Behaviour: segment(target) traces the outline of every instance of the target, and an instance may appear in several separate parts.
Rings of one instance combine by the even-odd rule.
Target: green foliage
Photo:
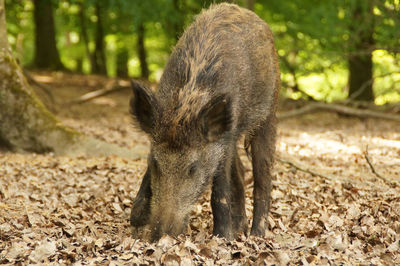
[[[358,44],[362,39],[361,31],[373,30],[374,89],[377,103],[382,104],[388,101],[398,101],[400,97],[399,79],[400,15],[400,0],[293,0],[289,1],[273,0],[256,0],[255,12],[269,23],[274,34],[278,53],[281,59],[283,90],[285,95],[293,98],[310,97],[320,100],[331,101],[347,98],[347,78],[348,72],[347,59],[349,55],[367,52],[360,49]],[[89,53],[93,53],[95,48],[96,25],[98,18],[95,11],[98,4],[103,10],[101,20],[104,26],[108,75],[115,76],[117,71],[117,55],[125,51],[130,76],[136,77],[140,76],[140,63],[138,53],[138,31],[140,24],[145,26],[145,45],[151,80],[158,80],[173,46],[185,28],[201,10],[217,0],[148,0],[144,1],[134,0],[51,0],[54,2],[57,34],[57,43],[64,65],[71,70],[90,73],[91,60],[84,42],[81,12],[83,11],[88,39]],[[33,59],[34,44],[32,12],[33,5],[31,0],[5,0],[10,43],[20,61],[25,65],[29,65]],[[120,56],[118,64],[124,64]],[[233,1],[242,4],[246,1]]]
[[[307,94],[316,99],[330,101],[343,99],[347,97],[347,57],[352,54],[362,54],[368,50],[360,50],[357,44],[362,40],[361,32],[372,29],[375,46],[370,49],[383,49],[389,52],[387,56],[393,60],[386,60],[386,64],[381,64],[381,53],[373,53],[375,76],[383,72],[388,74],[381,68],[386,67],[390,68],[392,72],[399,71],[399,66],[394,64],[396,56],[399,52],[400,42],[400,4],[398,0],[333,0],[329,1],[305,0],[280,1],[276,0],[260,0],[256,5],[256,12],[269,23],[274,33],[276,45],[281,58],[282,78],[286,95],[293,98],[306,97]],[[374,85],[376,97],[376,103],[385,103],[380,96],[384,92],[380,79],[376,79]],[[387,81],[385,87],[394,88],[396,83]],[[293,90],[296,84],[306,94]],[[355,19],[354,14],[358,15],[361,19]],[[386,100],[395,99],[392,97],[385,97]]]
[[[33,5],[32,1],[26,0],[5,0],[6,15],[8,36],[9,42],[12,48],[15,53],[16,58],[23,63],[26,64],[31,62],[33,58],[34,45],[33,41],[34,35],[34,26],[32,22],[33,18]]]

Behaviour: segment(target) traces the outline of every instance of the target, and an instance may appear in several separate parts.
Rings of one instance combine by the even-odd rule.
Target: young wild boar
[[[239,232],[247,233],[247,220],[245,212],[245,197],[243,181],[243,170],[236,146],[241,135],[245,135],[245,142],[251,149],[254,183],[254,211],[251,234],[261,236],[265,234],[270,197],[271,183],[271,170],[275,145],[275,113],[280,85],[280,75],[276,53],[271,32],[267,24],[252,12],[232,4],[225,3],[213,6],[200,14],[179,40],[166,66],[156,93],[132,81],[133,95],[130,105],[134,119],[141,129],[149,135],[151,142],[151,151],[148,157],[148,166],[139,191],[134,201],[130,220],[134,237],[152,241],[159,239],[164,234],[176,235],[185,232],[191,208],[208,187],[212,184],[211,202],[214,221],[213,234],[232,239]]]

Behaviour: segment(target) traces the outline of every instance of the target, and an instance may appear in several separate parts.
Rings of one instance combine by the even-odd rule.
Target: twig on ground
[[[400,116],[398,115],[391,114],[369,110],[359,109],[354,108],[336,104],[318,103],[311,103],[307,105],[298,109],[277,114],[277,118],[282,121],[282,120],[291,118],[318,111],[328,111],[363,118],[373,118],[389,120],[396,121],[400,122]]]
[[[335,178],[332,177],[315,171],[304,167],[299,165],[299,163],[283,159],[278,156],[275,156],[276,160],[282,163],[287,164],[295,168],[300,171],[311,174],[311,175],[320,177],[326,179],[330,180],[334,180]]]
[[[86,102],[94,99],[98,97],[103,96],[110,93],[124,89],[130,88],[130,83],[126,81],[120,80],[121,81],[115,80],[110,80],[106,85],[104,88],[87,93],[74,100],[73,100],[68,104],[78,104]]]
[[[364,153],[364,156],[371,171],[376,177],[380,179],[386,184],[392,187],[396,187],[397,185],[397,183],[389,180],[385,177],[379,174],[376,170],[369,157],[368,149],[368,145]]]

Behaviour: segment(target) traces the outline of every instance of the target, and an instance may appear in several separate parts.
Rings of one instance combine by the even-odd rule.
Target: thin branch
[[[364,156],[371,171],[376,177],[380,179],[386,184],[392,187],[396,187],[397,185],[398,184],[389,180],[385,177],[379,174],[376,170],[369,157],[368,149],[368,145],[364,153]]]
[[[299,164],[292,161],[286,160],[278,156],[276,156],[275,159],[280,162],[284,164],[290,165],[298,170],[306,173],[326,179],[330,180],[334,180],[335,178],[329,176],[315,171],[304,167],[299,165]]]
[[[363,118],[372,118],[388,120],[400,122],[400,116],[398,115],[391,114],[369,110],[359,109],[335,104],[317,103],[311,103],[301,108],[277,114],[277,117],[280,121],[310,113],[318,111],[328,111]]]
[[[129,82],[113,80],[110,80],[106,85],[104,88],[87,93],[74,100],[73,100],[68,104],[78,104],[93,100],[94,99],[98,97],[103,96],[110,93],[124,89],[130,88],[129,84],[131,84]]]
[[[357,91],[356,91],[348,97],[348,101],[350,101],[358,96],[371,84],[375,81],[375,79],[379,78],[383,78],[387,76],[390,76],[395,74],[399,74],[400,72],[398,71],[394,71],[392,72],[386,73],[379,75],[374,76],[373,78],[364,82]],[[382,96],[384,94],[383,92]]]

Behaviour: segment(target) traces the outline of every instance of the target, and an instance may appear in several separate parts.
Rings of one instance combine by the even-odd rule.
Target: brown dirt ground
[[[157,243],[150,244],[130,238],[129,219],[131,202],[137,191],[146,166],[144,158],[135,161],[112,157],[86,158],[55,157],[51,155],[0,153],[0,264],[49,264],[156,265],[160,264],[171,265],[228,265],[281,264],[300,265],[351,264],[400,265],[400,123],[338,116],[332,113],[316,113],[280,122],[278,131],[277,156],[315,174],[308,173],[281,161],[275,163],[271,209],[269,217],[269,232],[265,238],[239,236],[234,242],[211,236],[212,218],[208,192],[194,209],[187,234],[174,238],[165,236]],[[123,90],[83,104],[69,105],[70,101],[89,91],[102,88],[107,81],[105,77],[49,73],[33,73],[34,78],[50,87],[54,98],[53,104],[43,91],[37,88],[37,92],[62,122],[88,135],[129,148],[141,145],[148,149],[149,142],[143,134],[133,129],[128,112],[129,90]],[[251,217],[251,167],[242,149],[241,153],[246,169],[246,191],[248,198],[247,207],[249,222]],[[366,160],[366,151],[376,171],[381,177],[373,173]]]

